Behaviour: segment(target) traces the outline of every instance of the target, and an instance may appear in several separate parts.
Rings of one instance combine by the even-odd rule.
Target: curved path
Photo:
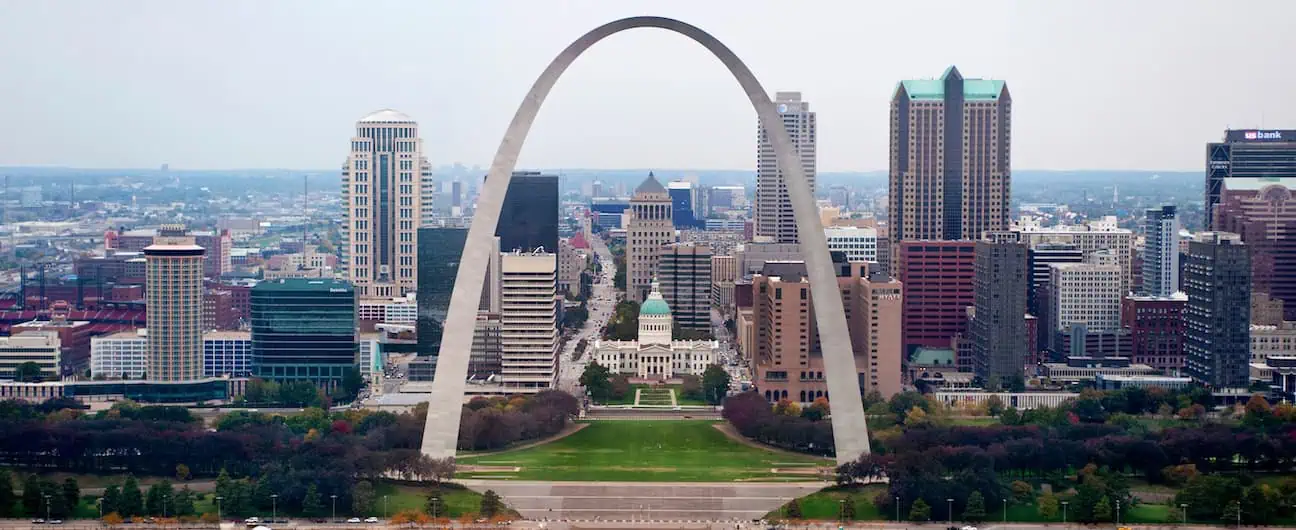
[[[833,426],[839,464],[849,462],[869,452],[867,429],[857,381],[857,371],[837,282],[814,198],[797,152],[774,104],[749,68],[723,43],[699,28],[677,20],[660,17],[631,17],[611,22],[586,33],[561,52],[540,75],[518,109],[503,138],[484,183],[457,272],[438,361],[423,439],[422,453],[434,458],[455,457],[462,401],[476,315],[492,238],[497,226],[503,200],[523,144],[545,98],[565,70],[589,47],[609,36],[630,29],[646,27],[669,30],[692,39],[712,53],[734,76],[753,106],[774,151],[789,197],[811,287],[813,307],[822,347],[828,390],[832,396],[834,411]]]

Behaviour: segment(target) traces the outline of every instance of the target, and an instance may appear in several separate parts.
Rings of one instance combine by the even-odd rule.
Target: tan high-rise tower
[[[149,365],[147,378],[162,381],[183,381],[201,378],[203,374],[203,356],[202,335],[204,259],[205,249],[195,244],[193,236],[159,236],[144,251],[146,262],[146,316]]]
[[[432,204],[424,204],[424,188],[432,186],[430,166],[423,154],[417,123],[407,115],[390,109],[383,109],[362,118],[356,125],[356,134],[350,142],[350,153],[342,170],[343,224],[342,267],[346,272],[346,279],[352,282],[359,297],[400,297],[417,289],[417,231]]]
[[[626,228],[627,234],[626,257],[627,274],[626,296],[629,301],[642,302],[649,292],[655,275],[662,246],[674,241],[674,229],[672,219],[672,204],[667,189],[650,173],[647,179],[637,187],[630,203],[630,217]]]
[[[987,231],[1008,229],[1009,223],[1010,179],[1011,100],[1005,81],[964,78],[952,65],[939,79],[901,81],[897,87],[891,105],[889,199],[888,227],[892,244],[907,240],[978,240]]]

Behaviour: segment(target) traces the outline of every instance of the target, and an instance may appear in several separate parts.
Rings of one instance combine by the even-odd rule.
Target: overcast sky
[[[387,106],[417,118],[431,163],[488,164],[506,125],[533,80],[563,47],[589,29],[619,17],[650,14],[678,18],[707,30],[731,47],[769,90],[800,90],[818,113],[820,171],[886,169],[889,101],[898,79],[936,77],[952,63],[966,76],[1006,79],[1014,100],[1013,166],[1034,169],[1202,169],[1205,143],[1219,138],[1226,127],[1296,128],[1295,1],[1231,2],[1196,0],[813,2],[732,0],[572,1],[111,1],[6,0],[0,3],[0,165],[210,168],[334,168],[343,162],[358,117]],[[608,38],[579,59],[554,89],[530,135],[519,166],[538,168],[652,168],[745,169],[755,166],[755,117],[738,86],[705,50],[680,35],[641,28]]]

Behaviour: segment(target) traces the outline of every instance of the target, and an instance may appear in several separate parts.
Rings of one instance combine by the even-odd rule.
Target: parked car
[[[31,524],[45,524],[45,520],[41,518],[31,520]]]
[[[372,516],[367,518],[363,521],[366,523],[375,524],[379,522],[379,519],[376,517],[372,517]]]
[[[353,524],[357,524],[362,522],[363,521],[359,518],[354,517],[347,519],[346,523]]]

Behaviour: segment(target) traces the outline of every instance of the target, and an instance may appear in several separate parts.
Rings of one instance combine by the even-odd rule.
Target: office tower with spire
[[[417,124],[411,117],[392,109],[383,109],[361,118],[356,125],[356,135],[350,141],[350,153],[342,169],[342,266],[359,297],[399,297],[417,289],[417,229],[426,217],[431,204],[424,205],[424,188],[432,183],[430,165],[424,157]]]
[[[626,296],[629,301],[641,302],[648,293],[658,269],[658,261],[664,245],[674,241],[674,229],[672,219],[672,202],[667,190],[651,173],[636,189],[630,201],[630,215],[626,228],[627,243],[626,248]]]
[[[1010,177],[1011,99],[1005,81],[965,78],[951,65],[939,79],[907,80],[898,83],[891,104],[888,226],[893,244],[908,240],[979,240],[986,231],[1006,230],[1009,226]]]
[[[794,214],[784,175],[779,168],[773,147],[762,123],[758,122],[757,176],[754,215],[756,237],[773,242],[784,243],[798,243]],[[776,92],[774,103],[784,126],[796,148],[812,194],[815,189],[817,161],[816,147],[817,141],[816,113],[810,110],[809,102],[802,100],[801,92]]]

